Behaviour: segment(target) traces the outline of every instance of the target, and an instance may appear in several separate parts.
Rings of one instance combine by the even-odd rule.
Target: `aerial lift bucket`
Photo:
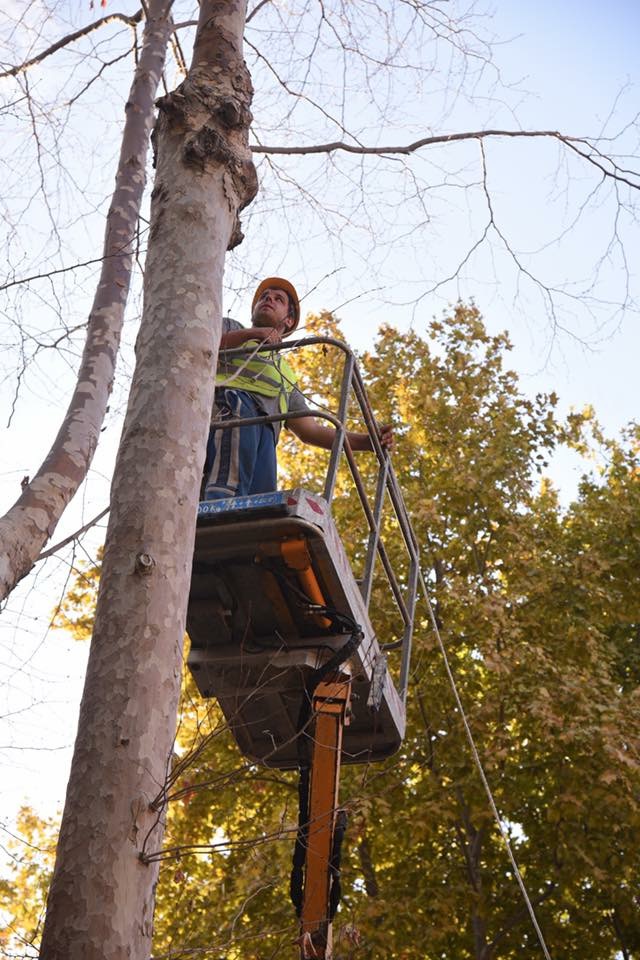
[[[309,677],[347,643],[353,623],[362,634],[347,663],[352,679],[350,723],[343,736],[342,759],[346,764],[380,760],[396,752],[404,736],[405,708],[387,670],[386,659],[369,619],[362,596],[324,499],[298,488],[292,491],[200,503],[187,629],[191,642],[188,666],[203,697],[216,697],[242,752],[251,759],[282,770],[298,766],[298,720]],[[327,610],[340,616],[331,618]]]

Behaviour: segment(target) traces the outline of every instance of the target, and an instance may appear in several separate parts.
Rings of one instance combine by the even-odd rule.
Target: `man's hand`
[[[253,327],[230,331],[222,336],[219,349],[224,350],[236,349],[243,346],[250,341],[258,341],[264,343],[280,343],[282,339],[282,335],[276,327]]]
[[[385,452],[391,453],[394,446],[394,441],[393,426],[389,424],[380,425],[376,424],[378,438]],[[349,440],[354,450],[368,450],[372,451],[374,448],[371,435],[363,433],[361,434],[349,434]]]
[[[394,444],[393,424],[385,424],[378,426],[378,436],[383,449],[390,453],[393,450]]]
[[[276,327],[254,327],[250,329],[251,338],[263,342],[267,342],[276,344],[282,342],[282,333]]]

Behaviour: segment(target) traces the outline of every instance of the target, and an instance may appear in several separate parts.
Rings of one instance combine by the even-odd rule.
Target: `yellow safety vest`
[[[226,352],[221,351],[216,378],[216,387],[227,387],[231,389],[243,390],[264,396],[278,397],[279,411],[284,414],[288,411],[290,394],[295,386],[297,379],[291,367],[280,354],[262,351],[249,359],[245,356],[227,357]],[[250,348],[259,345],[259,341],[250,340],[243,345]]]

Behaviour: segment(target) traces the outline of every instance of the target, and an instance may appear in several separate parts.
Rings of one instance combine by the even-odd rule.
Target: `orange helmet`
[[[294,286],[288,280],[278,277],[268,277],[261,281],[254,294],[252,302],[252,310],[262,294],[267,288],[280,289],[287,293],[291,300],[293,307],[294,323],[290,330],[287,331],[287,335],[295,330],[298,325],[300,318],[300,305],[298,295]]]

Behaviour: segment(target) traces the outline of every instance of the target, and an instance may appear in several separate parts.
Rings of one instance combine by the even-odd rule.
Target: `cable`
[[[430,619],[444,663],[445,668],[464,727],[474,761],[487,796],[513,869],[530,917],[546,960],[552,960],[541,929],[538,923],[534,908],[529,896],[514,855],[509,838],[504,827],[481,761],[456,683],[447,653],[439,629],[422,570],[418,569],[419,578]]]
[[[339,809],[336,814],[336,820],[333,838],[330,865],[330,885],[328,918],[331,922],[336,914],[342,896],[341,877],[341,855],[342,845],[347,826],[348,815],[346,809]]]
[[[444,664],[447,675],[464,727],[466,736],[471,749],[472,755],[510,861],[525,904],[546,960],[552,960],[536,916],[535,911],[514,855],[509,838],[505,830],[481,761],[456,683],[445,646],[441,636],[424,575],[418,564],[418,576],[431,623]],[[410,528],[412,529],[405,503],[392,467],[389,472],[389,477],[394,489],[394,493],[402,507]],[[414,535],[418,558],[420,554],[420,545]]]

